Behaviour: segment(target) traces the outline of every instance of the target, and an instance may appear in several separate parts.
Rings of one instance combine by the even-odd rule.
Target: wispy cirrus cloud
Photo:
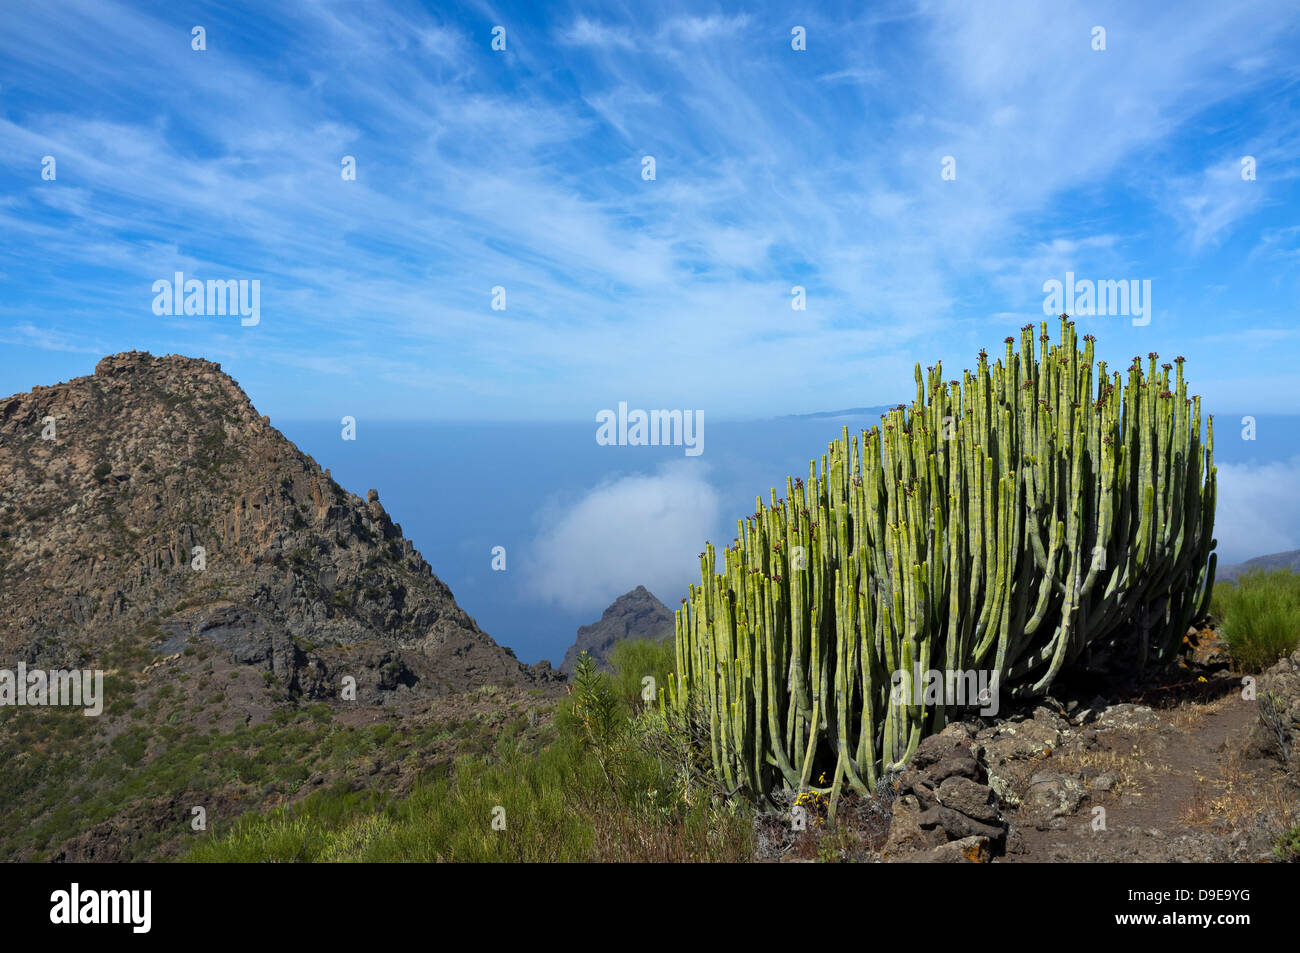
[[[0,124],[0,251],[6,262],[1,315],[114,348],[231,352],[265,383],[275,412],[303,413],[334,394],[337,367],[374,368],[374,384],[354,396],[367,410],[451,416],[584,416],[613,389],[729,414],[892,401],[899,384],[884,377],[915,360],[958,364],[1024,319],[1041,318],[1041,283],[1068,268],[1097,277],[1153,277],[1166,314],[1142,332],[1115,327],[1114,347],[1197,353],[1182,342],[1218,328],[1200,293],[1208,279],[1235,289],[1269,278],[1274,295],[1233,299],[1248,319],[1296,290],[1285,265],[1284,211],[1295,192],[1294,119],[1251,104],[1294,79],[1295,10],[1280,1],[1245,9],[1207,2],[1140,14],[1121,4],[1016,5],[995,18],[963,2],[887,6],[862,17],[847,8],[806,20],[808,51],[790,50],[791,17],[776,7],[730,16],[687,9],[536,12],[317,2],[290,10],[180,8],[175,18],[112,2],[14,9],[0,41],[0,80],[8,108]],[[150,282],[180,269],[199,276],[262,278],[265,316],[254,339],[204,320],[161,322],[149,312]],[[1238,144],[1260,155],[1261,178],[1243,188],[1229,176]],[[207,23],[208,51],[190,50],[187,21]],[[1240,236],[1270,252],[1247,258],[1228,252]],[[293,355],[302,375],[278,375],[271,355]],[[25,384],[20,343],[2,374]],[[491,51],[491,26],[507,26],[508,52]],[[1090,49],[1089,30],[1107,24],[1108,50]],[[40,180],[40,158],[57,157],[58,180]],[[807,288],[808,311],[790,310],[793,286]],[[356,181],[340,178],[342,156],[356,158]],[[507,289],[507,310],[490,309],[492,288]],[[955,181],[939,176],[943,157],[955,159]],[[1294,376],[1275,400],[1300,399]],[[656,178],[642,178],[642,156],[655,157]]]
[[[579,46],[589,46],[607,49],[632,49],[636,47],[636,43],[629,31],[608,26],[600,22],[591,20],[581,15],[570,26],[559,31],[561,42]]]
[[[720,37],[733,36],[746,28],[750,22],[750,17],[743,14],[731,17],[716,14],[707,16],[681,15],[669,18],[660,31],[660,36],[664,38],[679,39],[693,44]]]

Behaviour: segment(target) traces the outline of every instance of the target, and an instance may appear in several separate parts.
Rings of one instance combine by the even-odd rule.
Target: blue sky
[[[1288,2],[851,4],[844,7],[353,3],[231,4],[64,2],[5,4],[0,32],[0,391],[6,394],[90,372],[100,355],[134,348],[217,359],[271,417],[582,421],[613,405],[700,408],[715,420],[889,403],[912,395],[911,365],[941,360],[956,372],[1043,311],[1043,282],[1066,277],[1151,281],[1153,320],[1140,328],[1121,315],[1081,319],[1113,366],[1150,351],[1186,355],[1193,386],[1218,413],[1290,413],[1300,405],[1296,310],[1300,280],[1300,7]],[[152,283],[179,270],[188,277],[261,281],[261,323],[251,328],[228,316],[155,316]],[[791,310],[791,286],[807,287],[807,311]],[[342,156],[356,157],[356,181],[341,178]],[[205,27],[206,51],[190,49],[193,26]],[[490,49],[495,25],[506,27],[506,51]],[[806,51],[791,49],[792,27],[806,28]],[[506,288],[506,311],[491,309],[493,286]],[[1256,180],[1242,179],[1241,157],[1255,157]],[[56,157],[56,179],[42,179],[43,156]],[[655,157],[656,179],[641,178],[644,155]],[[1105,27],[1106,50],[1093,50],[1093,26]],[[942,178],[943,156],[954,157],[956,179]]]
[[[102,355],[136,348],[219,360],[263,411],[358,494],[373,486],[471,614],[525,658],[560,657],[575,628],[638,583],[673,605],[694,576],[703,539],[730,539],[735,517],[838,434],[840,421],[775,422],[710,429],[704,456],[587,443],[598,411],[617,407],[697,409],[711,423],[895,403],[913,396],[912,366],[942,360],[953,375],[1043,312],[1046,281],[1150,281],[1150,323],[1119,314],[1078,318],[1113,368],[1140,354],[1185,355],[1192,388],[1220,418],[1220,555],[1227,562],[1300,546],[1300,417],[1300,382],[1300,8],[1293,2],[939,2],[790,6],[341,3],[226,4],[0,3],[0,396],[89,373]],[[153,284],[180,271],[189,279],[260,282],[260,322],[246,328],[236,315],[155,315]],[[454,488],[466,505],[451,518],[430,488]],[[1260,416],[1258,441],[1235,440],[1245,414]],[[510,572],[490,571],[490,548],[508,546]],[[338,439],[343,415],[358,419],[358,441]],[[793,286],[806,288],[806,311],[791,309]],[[491,49],[495,26],[505,27],[505,51]],[[206,50],[192,49],[193,27],[203,26]],[[792,49],[793,28],[803,27],[807,49]],[[342,177],[344,156],[355,157],[355,180]]]

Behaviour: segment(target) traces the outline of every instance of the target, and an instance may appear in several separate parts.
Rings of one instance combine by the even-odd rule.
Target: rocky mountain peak
[[[674,616],[660,601],[643,586],[638,587],[620,596],[604,610],[598,622],[579,627],[575,643],[568,649],[560,668],[560,672],[571,673],[579,655],[584,651],[588,652],[600,667],[607,667],[608,652],[615,642],[626,639],[666,638],[674,632]]]
[[[365,500],[347,491],[257,412],[247,395],[219,364],[196,358],[131,351],[102,358],[92,375],[0,399],[0,584],[6,595],[0,614],[0,656],[87,658],[106,643],[130,633],[147,632],[164,652],[195,638],[212,640],[309,694],[331,692],[330,679],[366,654],[384,657],[390,676],[373,678],[375,692],[394,680],[441,693],[490,683],[547,681],[550,669],[525,666],[478,628],[385,511],[374,488]]]

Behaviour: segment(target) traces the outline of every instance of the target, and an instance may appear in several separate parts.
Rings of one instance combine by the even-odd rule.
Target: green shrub
[[[1296,826],[1280,836],[1275,844],[1274,852],[1283,862],[1300,862],[1300,826]]]
[[[203,841],[190,851],[187,859],[198,862],[212,862],[251,863],[271,861],[286,862],[309,862],[317,859],[323,850],[326,834],[324,829],[312,823],[308,817],[289,817],[282,808],[264,818],[238,824],[233,832],[219,841],[209,840]]]
[[[344,784],[316,793],[291,807],[240,818],[227,833],[217,833],[195,845],[183,859],[202,862],[308,861],[335,862],[521,861],[525,862],[743,860],[752,857],[752,827],[746,803],[707,796],[687,796],[674,760],[662,757],[672,725],[656,709],[648,711],[641,700],[642,676],[666,677],[667,652],[650,642],[615,647],[613,674],[597,673],[586,659],[571,699],[563,699],[556,713],[557,737],[538,751],[524,736],[522,716],[493,732],[484,719],[470,719],[453,729],[464,750],[449,767],[427,771],[406,797],[390,804],[379,792],[353,792]],[[366,741],[382,744],[391,737],[380,724],[365,731],[331,736],[335,756],[362,756]],[[439,723],[414,739],[427,742],[447,736],[449,725]]]
[[[139,762],[143,757],[147,749],[147,740],[137,731],[132,731],[118,736],[112,740],[112,747],[119,755],[123,764],[130,766]]]
[[[1212,606],[1213,615],[1219,620],[1227,652],[1239,669],[1245,672],[1260,672],[1294,651],[1300,642],[1300,576],[1287,568],[1271,571],[1253,570],[1243,574],[1233,582],[1216,585]]]
[[[655,695],[662,691],[675,665],[675,647],[672,639],[659,640],[637,639],[620,641],[613,646],[609,654],[609,661],[613,671],[614,688],[618,697],[629,710],[636,711],[645,706],[643,695],[645,688],[644,678],[651,676],[654,680]]]

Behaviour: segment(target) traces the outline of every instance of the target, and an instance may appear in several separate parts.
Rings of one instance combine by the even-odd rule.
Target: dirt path
[[[1029,792],[1045,784],[1071,789],[1071,780],[1087,791],[1075,809],[1054,817],[1042,808],[1043,798],[1029,793],[1020,806],[1007,812],[1013,831],[1004,862],[1149,861],[1218,861],[1262,859],[1271,853],[1275,824],[1295,810],[1294,795],[1287,792],[1278,771],[1266,762],[1246,762],[1240,754],[1257,715],[1255,704],[1234,691],[1208,702],[1185,703],[1158,711],[1140,709],[1109,724],[1075,729],[1065,733],[1059,749],[1017,765],[1018,790]]]

